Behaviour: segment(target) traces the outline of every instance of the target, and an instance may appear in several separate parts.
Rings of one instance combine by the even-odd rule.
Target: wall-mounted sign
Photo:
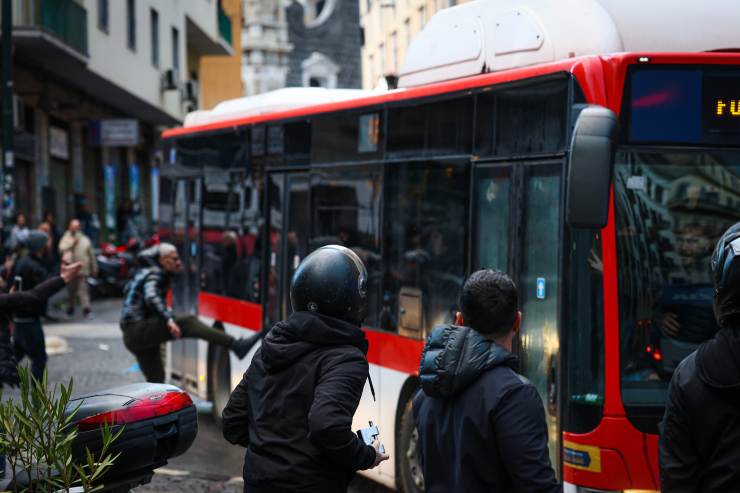
[[[134,119],[108,119],[91,121],[88,128],[88,139],[90,144],[94,145],[110,147],[130,147],[138,145],[139,141],[139,129],[138,120]]]
[[[69,149],[67,132],[61,128],[50,126],[49,129],[49,154],[53,157],[64,159],[69,159]]]

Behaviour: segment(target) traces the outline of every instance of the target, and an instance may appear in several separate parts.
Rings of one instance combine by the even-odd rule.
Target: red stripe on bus
[[[414,340],[403,337],[393,333],[364,329],[369,345],[367,357],[370,363],[386,368],[413,375],[418,374],[419,364],[424,341]],[[199,313],[204,316],[241,327],[256,330],[262,330],[262,307],[258,304],[209,293],[201,292],[199,296]]]
[[[222,296],[209,293],[201,292],[199,295],[199,313],[204,316],[227,323],[254,330],[261,330],[263,314],[261,305],[255,303]]]
[[[365,329],[365,333],[369,343],[369,347],[367,356],[369,363],[408,374],[418,375],[420,360],[425,341],[414,340],[391,333]]]

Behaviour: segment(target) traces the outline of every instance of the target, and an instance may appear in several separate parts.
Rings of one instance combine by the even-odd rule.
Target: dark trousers
[[[15,322],[14,347],[15,359],[20,363],[24,356],[28,356],[31,361],[31,372],[34,377],[41,381],[47,362],[47,356],[43,331],[40,319],[26,322]]]
[[[158,317],[152,317],[144,320],[122,324],[124,345],[136,358],[142,372],[148,382],[163,383],[165,378],[165,372],[160,349],[162,343],[173,340],[165,321]],[[230,348],[233,343],[234,338],[205,324],[195,316],[174,318],[181,330],[183,338],[199,338],[215,344]]]

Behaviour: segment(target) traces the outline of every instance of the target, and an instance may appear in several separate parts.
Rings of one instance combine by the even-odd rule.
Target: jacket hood
[[[263,341],[261,350],[263,363],[267,372],[272,373],[278,372],[294,363],[306,354],[320,347],[327,346],[355,346],[366,355],[368,344],[364,334],[358,326],[345,321],[317,313],[305,311],[297,311],[292,314],[284,321],[279,322],[268,332]]]
[[[720,329],[714,338],[701,345],[697,351],[696,359],[697,373],[700,379],[708,386],[723,389],[740,389],[740,330],[726,329]]]
[[[442,398],[453,397],[474,382],[484,372],[497,366],[506,366],[516,370],[519,360],[507,350],[491,341],[475,330],[469,327],[450,325],[436,327],[429,337],[423,351],[420,366],[420,377],[422,389],[429,397]]]

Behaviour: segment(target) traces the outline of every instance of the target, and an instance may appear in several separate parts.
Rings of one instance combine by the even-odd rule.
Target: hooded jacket
[[[669,388],[665,415],[660,426],[659,454],[661,487],[663,492],[700,492],[704,493],[740,491],[740,329],[724,328],[680,363],[674,373]]]
[[[469,327],[439,326],[431,333],[423,352],[420,367],[421,388],[413,401],[413,411],[419,438],[418,449],[427,493],[460,492],[553,492],[562,491],[556,480],[548,455],[547,432],[543,403],[534,386],[515,371],[518,361],[512,354]]]
[[[375,450],[363,442],[352,430],[352,419],[359,403],[368,374],[367,341],[359,327],[341,320],[311,312],[300,311],[294,313],[286,320],[275,325],[265,337],[242,381],[233,392],[223,412],[223,434],[229,442],[247,447],[244,468],[244,483],[256,491],[344,492],[355,471],[370,468],[375,460]]]

